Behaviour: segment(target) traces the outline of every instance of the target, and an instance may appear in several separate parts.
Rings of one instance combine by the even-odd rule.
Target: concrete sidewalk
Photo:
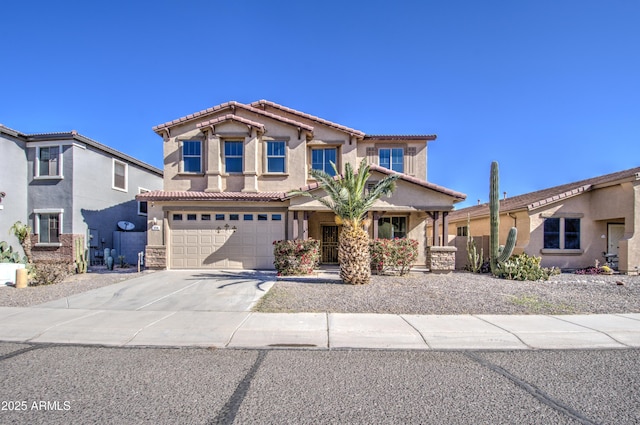
[[[320,349],[399,349],[436,350],[494,349],[504,350],[538,349],[640,348],[640,314],[582,315],[401,315],[379,314],[303,313],[257,313],[245,311],[215,312],[211,311],[131,310],[0,307],[0,341],[31,343],[59,343],[92,344],[115,346],[171,346],[178,347],[199,346],[225,348],[263,348],[286,347]]]

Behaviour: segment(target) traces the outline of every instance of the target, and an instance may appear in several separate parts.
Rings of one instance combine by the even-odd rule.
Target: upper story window
[[[128,168],[126,163],[113,159],[112,188],[124,191],[127,191],[127,178]]]
[[[239,141],[226,141],[224,145],[225,165],[225,169],[226,173],[243,173],[243,142]]]
[[[381,167],[401,173],[405,172],[404,171],[404,150],[401,148],[380,148],[379,151],[379,164]]]
[[[580,249],[580,218],[574,218],[552,217],[544,219],[544,224],[543,249]]]
[[[37,154],[37,176],[61,176],[61,167],[60,152],[61,150],[59,146],[51,146],[49,147],[39,147]]]
[[[378,238],[384,239],[405,238],[407,231],[407,217],[383,217],[378,220]]]
[[[334,177],[335,173],[331,163],[337,164],[337,148],[324,148],[312,149],[312,156],[311,167],[312,169],[321,170],[330,175]]]
[[[197,140],[186,140],[182,142],[182,163],[183,167],[182,172],[189,173],[202,173],[202,151],[201,142]]]
[[[267,141],[266,144],[267,150],[266,155],[267,169],[267,173],[286,173],[286,145],[285,141]]]

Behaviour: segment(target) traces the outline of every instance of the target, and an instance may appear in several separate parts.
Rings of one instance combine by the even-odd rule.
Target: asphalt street
[[[640,422],[640,368],[636,365],[640,354],[638,349],[591,350],[445,351],[241,349],[113,347],[0,343],[0,424],[145,423],[259,424],[350,423],[356,424],[401,423],[466,424],[568,424],[573,423],[631,424]]]

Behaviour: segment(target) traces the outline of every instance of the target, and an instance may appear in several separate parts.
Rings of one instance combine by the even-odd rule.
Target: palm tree
[[[340,267],[340,276],[343,282],[350,284],[369,284],[371,275],[370,264],[369,237],[368,231],[363,228],[371,222],[366,216],[368,212],[376,201],[384,195],[390,196],[395,189],[395,181],[399,178],[399,174],[393,174],[376,183],[374,187],[367,191],[366,183],[371,175],[366,160],[362,160],[356,174],[350,163],[346,163],[344,175],[340,176],[335,164],[331,163],[336,175],[336,178],[321,170],[310,169],[311,176],[317,180],[329,197],[320,197],[305,191],[293,191],[292,194],[297,194],[313,198],[332,210],[336,215],[336,224],[344,226],[339,236],[338,259]]]

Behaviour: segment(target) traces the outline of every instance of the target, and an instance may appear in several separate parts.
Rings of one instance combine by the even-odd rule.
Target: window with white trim
[[[558,217],[550,217],[544,219],[543,232],[543,249],[553,249],[580,250],[580,218]]]
[[[62,175],[61,170],[61,146],[46,146],[37,148],[37,161],[36,176],[47,177],[58,177]]]
[[[396,216],[394,217],[383,217],[378,220],[378,238],[383,239],[405,238],[407,233],[407,217],[401,216]]]
[[[128,164],[118,160],[113,159],[112,184],[112,188],[118,190],[127,191],[128,169]]]
[[[148,202],[146,201],[138,201],[138,215],[140,215],[147,216],[148,212]],[[146,193],[150,192],[150,190],[142,188],[138,188],[138,192],[139,194]]]
[[[335,164],[338,168],[337,155],[337,150],[336,146],[331,148],[315,148],[311,150],[311,169],[314,169],[323,171],[331,176],[335,176],[335,171],[331,163]]]
[[[202,173],[202,145],[201,141],[197,140],[185,140],[181,142],[182,146],[182,172],[187,173]]]
[[[224,146],[225,173],[243,173],[243,142],[239,141],[225,141]]]
[[[379,151],[379,165],[384,168],[395,171],[400,173],[404,173],[404,152],[403,148],[380,148]]]
[[[56,244],[60,243],[60,235],[62,231],[62,212],[59,210],[35,210],[36,227],[38,236],[38,243],[45,244]]]
[[[274,140],[272,141],[266,141],[266,173],[286,173],[286,142],[281,140]]]

